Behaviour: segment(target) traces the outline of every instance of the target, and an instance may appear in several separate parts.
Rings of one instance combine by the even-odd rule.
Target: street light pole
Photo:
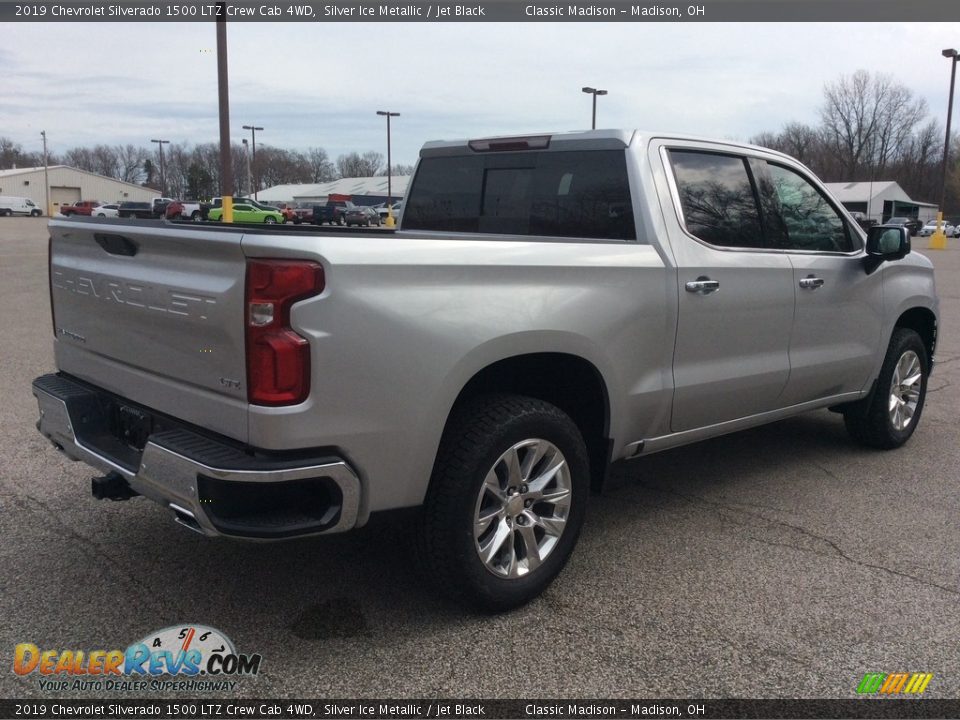
[[[386,117],[387,123],[387,140],[388,184],[387,219],[386,223],[387,227],[395,227],[395,222],[392,211],[392,170],[391,147],[391,117],[395,117],[400,116],[400,113],[387,111],[377,111],[377,115]]]
[[[251,171],[250,144],[246,138],[242,138],[242,142],[245,154],[247,190],[248,192],[252,189],[253,185]]]
[[[157,143],[159,147],[160,161],[161,191],[161,196],[166,197],[165,171],[164,168],[163,144],[169,144],[170,140],[155,139],[151,139],[151,143]]]
[[[596,119],[597,97],[599,95],[607,95],[609,91],[588,87],[583,87],[582,92],[592,95],[592,129],[596,129]]]
[[[222,221],[226,223],[233,223],[233,195],[234,191],[231,146],[230,142],[228,66],[226,24],[227,8],[225,2],[217,2],[216,32],[217,48],[220,157],[220,179],[223,214]]]
[[[960,55],[956,49],[943,49],[942,56],[951,60],[951,76],[945,137],[943,159],[941,171],[941,193],[937,219],[937,228],[929,243],[929,249],[946,249],[947,245],[945,233],[943,229],[943,212],[946,201],[946,183],[952,114],[955,80],[957,63],[960,59]]]
[[[259,184],[259,179],[255,162],[256,158],[256,131],[265,129],[262,127],[248,125],[244,125],[242,129],[251,130],[252,134],[252,160],[254,176],[253,190],[255,199],[259,199],[257,195]]]
[[[46,212],[48,217],[52,216],[50,201],[50,189],[48,173],[48,164],[47,141],[45,130],[41,130],[41,134],[43,141],[44,172],[45,182],[45,194]]]

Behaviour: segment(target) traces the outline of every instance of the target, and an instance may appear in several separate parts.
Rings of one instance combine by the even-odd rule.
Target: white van
[[[32,200],[23,197],[7,196],[0,196],[0,216],[10,216],[14,214],[22,214],[34,217],[38,217],[42,215],[42,211]]]

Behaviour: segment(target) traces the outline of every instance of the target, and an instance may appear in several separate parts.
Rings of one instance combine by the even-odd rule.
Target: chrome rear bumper
[[[33,381],[33,393],[39,404],[38,430],[69,458],[82,461],[105,473],[119,473],[134,491],[169,508],[179,523],[206,535],[268,540],[346,531],[356,526],[361,497],[360,479],[344,460],[334,457],[303,457],[298,452],[288,456],[260,453],[219,440],[172,421],[147,437],[141,452],[125,443],[111,427],[110,412],[126,402],[94,387],[62,375],[45,375]],[[136,410],[149,417],[149,410]]]

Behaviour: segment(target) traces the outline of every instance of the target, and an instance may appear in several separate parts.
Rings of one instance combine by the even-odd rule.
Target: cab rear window
[[[580,238],[602,240],[636,240],[636,234],[624,151],[596,151],[522,152],[424,158],[420,163],[403,215],[403,229],[492,234]]]

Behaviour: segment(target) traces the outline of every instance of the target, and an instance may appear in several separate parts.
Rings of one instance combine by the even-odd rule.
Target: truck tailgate
[[[242,233],[225,231],[187,232],[158,223],[75,221],[51,221],[50,280],[56,340],[57,368],[135,402],[245,442],[247,438],[247,416],[244,323],[245,260],[241,247]]]

